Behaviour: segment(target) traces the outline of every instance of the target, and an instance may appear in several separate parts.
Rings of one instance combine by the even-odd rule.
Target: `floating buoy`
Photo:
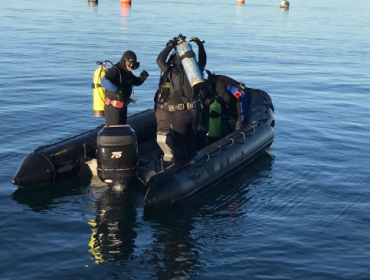
[[[244,4],[244,0],[237,0],[236,3],[239,4]]]
[[[88,4],[90,5],[94,5],[98,4],[98,0],[88,0]]]
[[[289,4],[291,4],[287,1],[286,0],[282,0],[280,3],[280,8],[287,9],[289,9]]]
[[[121,3],[131,3],[131,0],[121,0]]]

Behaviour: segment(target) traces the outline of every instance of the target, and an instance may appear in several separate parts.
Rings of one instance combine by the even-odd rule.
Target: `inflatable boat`
[[[87,166],[93,166],[91,172],[97,175],[104,182],[111,185],[117,182],[130,185],[133,179],[138,179],[146,185],[146,189],[143,201],[144,208],[160,208],[185,202],[245,166],[266,151],[272,145],[276,132],[274,114],[274,107],[269,95],[265,91],[256,89],[250,89],[251,100],[247,114],[247,120],[241,129],[232,131],[218,140],[206,146],[188,158],[177,162],[163,162],[163,151],[158,144],[158,137],[154,110],[147,110],[132,116],[128,118],[128,125],[111,127],[100,126],[81,134],[50,145],[39,147],[25,157],[11,182],[21,188],[52,187],[55,183],[69,177],[78,176],[81,169]]]

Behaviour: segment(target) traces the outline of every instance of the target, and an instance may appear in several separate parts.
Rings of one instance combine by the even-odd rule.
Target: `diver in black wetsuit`
[[[136,100],[132,100],[131,97],[133,86],[141,86],[149,75],[144,69],[140,74],[140,77],[136,77],[131,71],[139,68],[140,64],[137,60],[136,54],[132,51],[126,51],[119,62],[109,69],[106,73],[102,81],[103,88],[105,86],[106,97],[104,111],[105,118],[107,126],[112,125],[119,125],[127,123],[127,105],[131,102],[136,104]]]
[[[175,51],[172,58],[167,61],[166,60],[171,50],[175,48],[177,44],[177,38],[173,38],[168,42],[166,46],[157,58],[157,64],[167,79],[166,82],[169,82],[169,94],[167,99],[161,104],[157,104],[157,112],[156,114],[158,126],[163,129],[171,129],[172,139],[178,149],[174,151],[175,161],[188,157],[197,150],[196,139],[201,105],[198,99],[199,89],[191,87],[184,70],[179,57]],[[198,63],[201,71],[203,72],[206,62],[206,55],[203,43],[196,37],[192,37],[189,42],[193,41],[197,43],[199,50],[199,59]]]
[[[249,88],[245,87],[244,83],[239,82],[229,77],[224,75],[220,75],[212,74],[210,71],[206,70],[208,74],[208,78],[205,84],[202,89],[201,98],[205,105],[204,112],[208,112],[210,104],[216,99],[221,103],[222,107],[223,114],[227,114],[231,116],[235,121],[235,129],[238,130],[242,128],[243,124],[246,120],[246,115],[248,107],[248,103],[250,103],[251,98]]]

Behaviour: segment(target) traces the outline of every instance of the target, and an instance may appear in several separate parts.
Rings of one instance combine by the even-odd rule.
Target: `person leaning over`
[[[204,111],[208,112],[210,104],[216,100],[221,103],[222,107],[223,114],[230,114],[235,121],[235,130],[238,130],[242,128],[244,123],[247,121],[246,116],[247,111],[249,104],[251,101],[250,91],[251,89],[245,86],[245,84],[237,81],[230,77],[223,75],[218,75],[214,74],[207,70],[208,77],[202,91],[202,99],[205,106]]]

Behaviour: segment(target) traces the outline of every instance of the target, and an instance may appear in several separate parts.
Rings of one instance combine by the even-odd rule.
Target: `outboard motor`
[[[191,45],[189,43],[185,41],[186,37],[181,34],[178,37],[178,43],[176,46],[176,51],[181,61],[181,63],[185,71],[187,77],[192,88],[199,87],[203,85],[205,81],[204,80],[202,72],[195,58],[195,54],[192,49]]]
[[[97,173],[99,178],[104,182],[114,185],[121,185],[128,186],[136,176],[138,164],[138,150],[137,137],[135,132],[130,125],[117,125],[115,126],[109,126],[105,127],[98,133],[97,140],[98,151],[97,154]]]

